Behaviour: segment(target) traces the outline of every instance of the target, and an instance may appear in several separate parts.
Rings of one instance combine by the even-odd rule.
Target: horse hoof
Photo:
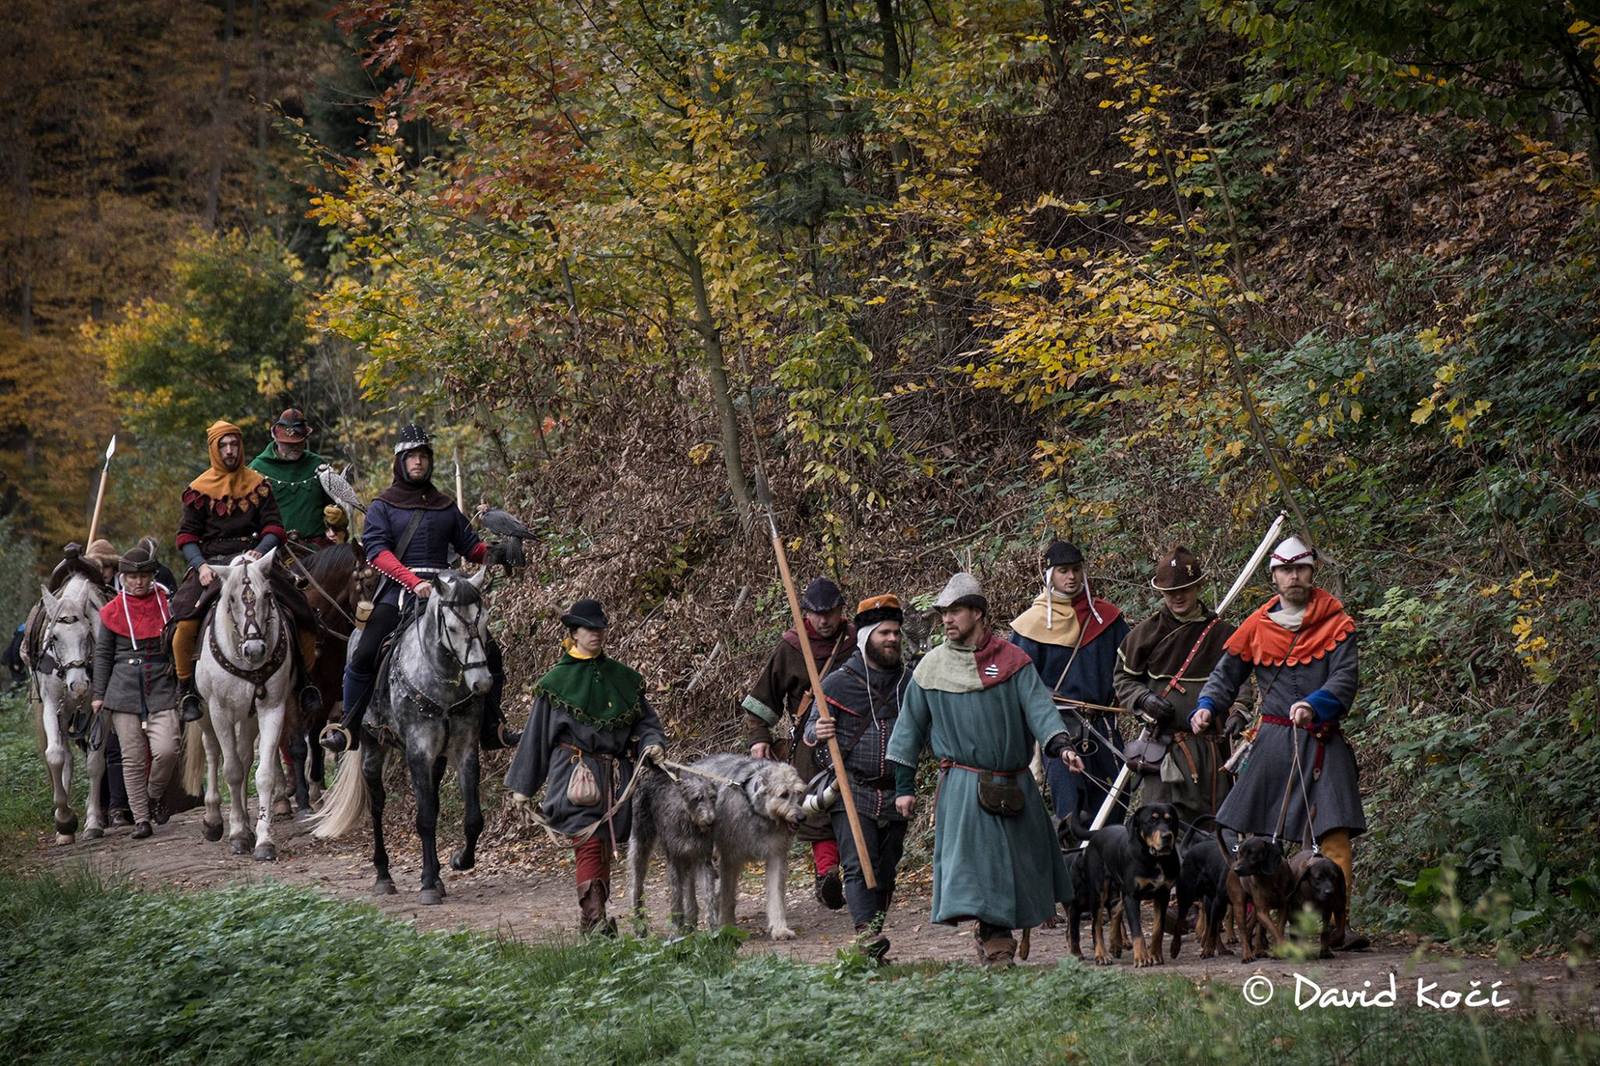
[[[236,837],[230,840],[230,852],[234,855],[244,855],[251,849],[244,838]]]
[[[467,871],[472,869],[475,865],[475,858],[467,858],[465,852],[458,852],[451,859],[450,864],[452,868],[458,871]]]
[[[76,833],[79,825],[78,819],[75,813],[72,813],[67,818],[55,821],[55,827],[57,834],[70,836]]]
[[[256,847],[253,852],[253,859],[258,862],[271,862],[276,860],[276,851],[275,846],[269,843],[265,843]]]
[[[442,904],[444,894],[442,889],[423,889],[419,894],[418,899],[418,903],[422,905],[437,905]]]
[[[74,833],[66,833],[58,832],[55,837],[55,843],[58,845],[71,845],[75,839]]]
[[[221,840],[224,830],[222,824],[203,823],[203,835],[205,839],[210,842],[216,842]]]
[[[288,800],[277,800],[273,805],[272,810],[273,816],[277,818],[288,818],[292,816],[292,808]]]
[[[376,896],[396,895],[396,887],[392,879],[384,877],[376,880],[373,886],[372,894]]]
[[[90,827],[85,830],[83,834],[86,839],[101,839],[104,835],[104,830],[100,827]]]

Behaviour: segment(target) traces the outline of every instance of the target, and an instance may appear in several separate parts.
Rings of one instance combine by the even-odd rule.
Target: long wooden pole
[[[821,678],[806,633],[803,614],[782,541],[769,500],[765,499],[770,535],[781,579],[784,586],[811,686],[813,704],[821,721],[831,721],[822,687]],[[867,848],[838,740],[835,735],[827,740],[829,753],[834,767],[864,882],[869,889],[877,890],[871,855]]]
[[[103,502],[108,480],[109,464],[114,453],[116,437],[112,435],[106,451],[87,540],[85,546],[86,551],[95,539],[101,514]]]

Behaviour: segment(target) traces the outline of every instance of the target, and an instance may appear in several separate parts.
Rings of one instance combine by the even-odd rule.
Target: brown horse
[[[300,559],[290,568],[306,580],[305,594],[321,622],[321,647],[311,679],[322,693],[323,710],[313,717],[296,712],[285,730],[282,752],[289,765],[296,809],[308,812],[325,789],[324,751],[317,741],[323,727],[342,707],[343,675],[358,602],[371,597],[377,581],[377,571],[367,562],[358,542],[353,544],[333,544]]]

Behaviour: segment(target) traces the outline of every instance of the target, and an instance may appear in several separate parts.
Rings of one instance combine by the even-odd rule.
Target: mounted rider
[[[239,555],[253,561],[283,542],[286,534],[271,486],[261,473],[243,464],[242,433],[237,425],[219,419],[206,430],[210,467],[192,481],[182,494],[182,511],[175,543],[189,567],[171,600],[173,669],[178,682],[182,720],[197,721],[203,712],[193,681],[200,624],[221,589],[213,565],[224,564]],[[293,620],[301,678],[309,678],[316,659],[317,618],[285,567],[274,565],[269,576],[276,601]],[[301,710],[313,715],[321,706],[320,692],[308,681],[299,692]]]
[[[481,540],[453,499],[432,484],[433,454],[431,437],[421,426],[407,423],[394,446],[393,483],[368,506],[362,540],[368,561],[385,577],[345,671],[342,722],[328,724],[319,742],[334,754],[359,747],[360,727],[373,689],[384,646],[410,606],[434,592],[430,579],[447,568],[449,550],[453,548],[463,559],[477,564],[503,562],[502,549]],[[521,734],[507,728],[500,701],[505,677],[499,644],[489,639],[485,650],[494,685],[484,698],[480,745],[485,751],[515,746]]]
[[[334,502],[327,494],[317,476],[317,470],[328,461],[307,447],[308,439],[315,431],[299,408],[288,408],[281,413],[271,428],[272,441],[248,465],[267,479],[279,508],[281,521],[291,540],[319,548],[331,543],[326,537],[323,509]]]

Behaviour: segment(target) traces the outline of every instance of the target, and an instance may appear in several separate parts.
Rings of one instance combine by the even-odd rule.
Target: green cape
[[[642,679],[638,672],[602,654],[592,659],[578,659],[565,652],[561,658],[536,684],[535,694],[544,696],[575,717],[592,725],[605,726],[631,724],[638,716],[641,707]]]
[[[274,444],[269,442],[265,449],[249,463],[250,467],[265,476],[271,485],[285,528],[307,538],[321,535],[324,530],[323,506],[333,501],[328,498],[316,476],[316,469],[327,460],[308,449],[299,460],[289,462],[277,456]]]

